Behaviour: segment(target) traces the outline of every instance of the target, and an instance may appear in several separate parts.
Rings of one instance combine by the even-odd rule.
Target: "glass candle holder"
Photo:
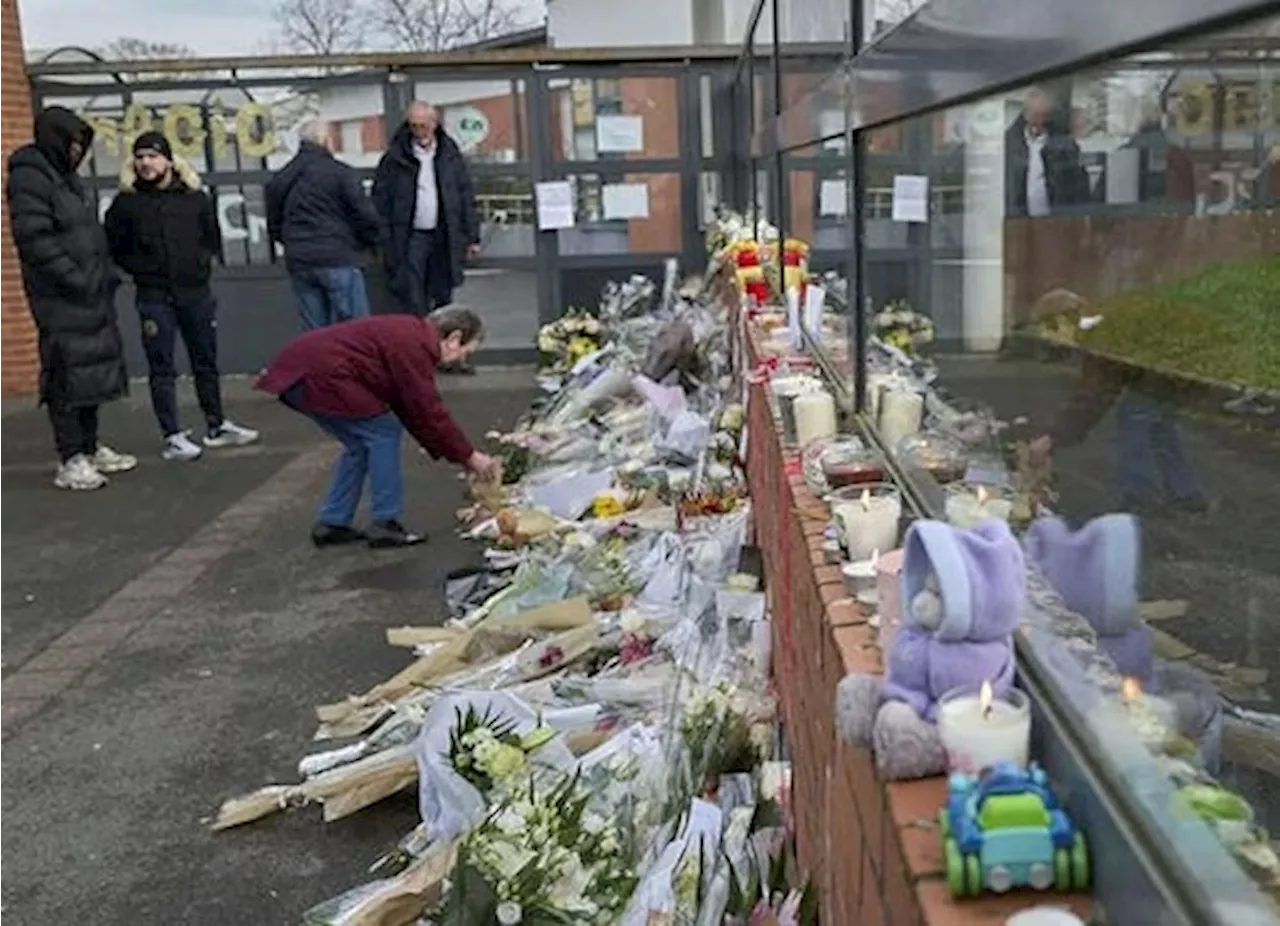
[[[842,546],[851,561],[868,560],[875,554],[897,548],[902,506],[900,493],[896,486],[882,482],[849,486],[832,492],[827,498]]]
[[[960,483],[945,486],[945,512],[948,523],[959,528],[968,529],[985,520],[994,519],[1008,522],[1013,511],[1014,499],[1012,492],[1004,487]]]
[[[1021,768],[1028,766],[1031,722],[1029,699],[1020,690],[1012,689],[1002,695],[994,695],[986,682],[981,686],[967,686],[951,690],[939,698],[937,724],[942,744],[947,754],[949,771],[973,775],[1002,761],[1014,762]]]

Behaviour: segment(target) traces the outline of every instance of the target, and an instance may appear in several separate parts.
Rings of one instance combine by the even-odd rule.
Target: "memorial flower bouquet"
[[[580,359],[600,349],[603,327],[598,319],[586,310],[571,307],[562,318],[541,327],[537,339],[537,345],[540,356],[541,366],[561,370],[571,369]]]
[[[934,324],[931,319],[911,309],[906,300],[895,300],[887,305],[878,313],[873,316],[872,321],[875,333],[881,341],[910,355],[918,352],[923,346],[932,342],[935,336]]]
[[[542,787],[529,780],[492,808],[487,816],[460,844],[457,863],[440,905],[430,919],[439,926],[517,926],[560,926],[614,923],[636,887],[633,860],[618,837],[614,821],[590,808],[592,794],[576,774]]]
[[[522,736],[516,733],[514,723],[487,712],[480,714],[470,707],[464,712],[458,710],[458,719],[450,735],[449,759],[457,773],[485,795],[499,788],[509,787],[512,782],[528,772],[528,755],[554,738],[555,731],[541,726]]]

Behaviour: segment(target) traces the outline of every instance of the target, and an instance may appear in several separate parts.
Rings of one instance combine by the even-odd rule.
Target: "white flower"
[[[497,829],[504,834],[514,835],[524,831],[527,825],[527,820],[514,805],[509,805],[502,810],[493,821]]]
[[[523,920],[523,911],[519,904],[510,901],[499,904],[496,910],[496,917],[501,926],[516,926]]]
[[[621,630],[626,633],[639,634],[645,630],[646,626],[645,618],[637,612],[628,610],[623,614],[620,623]]]
[[[603,817],[596,813],[589,811],[583,813],[580,823],[581,829],[586,833],[592,835],[600,834],[605,828],[606,822]]]

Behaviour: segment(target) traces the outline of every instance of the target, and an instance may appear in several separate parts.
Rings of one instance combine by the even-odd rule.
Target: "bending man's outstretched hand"
[[[474,451],[466,463],[467,469],[482,479],[489,481],[496,481],[501,475],[501,465],[498,460],[479,451]]]

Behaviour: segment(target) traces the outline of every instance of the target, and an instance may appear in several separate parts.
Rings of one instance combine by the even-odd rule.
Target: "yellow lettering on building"
[[[188,104],[180,104],[169,108],[165,113],[163,122],[165,135],[176,153],[190,159],[202,157],[204,151],[204,144],[207,134],[203,127],[201,113],[196,106]]]
[[[264,105],[254,102],[248,102],[240,106],[236,114],[236,128],[237,144],[242,155],[257,158],[266,157],[275,151],[275,140],[270,112]]]
[[[247,102],[238,107],[233,116],[215,99],[203,109],[193,104],[176,104],[159,112],[141,103],[130,104],[119,118],[83,111],[79,114],[94,130],[96,139],[110,155],[127,154],[136,138],[147,131],[154,131],[159,123],[174,152],[188,158],[202,158],[206,140],[211,141],[215,163],[209,168],[229,169],[223,159],[228,156],[232,137],[242,158],[264,158],[276,151],[276,138],[270,109],[261,103]]]
[[[146,105],[139,103],[132,103],[125,109],[122,128],[122,134],[125,145],[130,148],[138,136],[155,129],[155,122],[152,112]]]
[[[1172,113],[1175,128],[1179,133],[1189,136],[1203,134],[1213,130],[1215,102],[1213,89],[1208,84],[1195,84],[1178,90]]]

